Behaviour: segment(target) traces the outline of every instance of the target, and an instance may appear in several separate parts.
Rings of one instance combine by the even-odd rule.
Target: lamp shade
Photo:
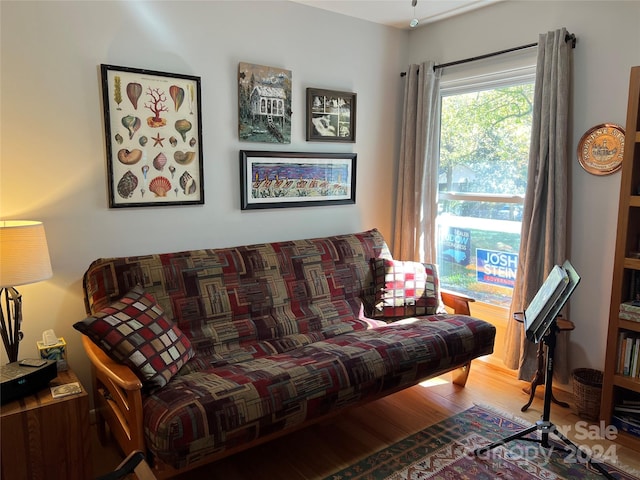
[[[0,221],[0,288],[11,287],[32,283],[47,279],[52,276],[52,271],[44,227],[41,222],[27,221]]]

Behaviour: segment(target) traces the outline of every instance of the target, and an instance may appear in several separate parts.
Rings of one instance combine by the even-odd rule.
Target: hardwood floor
[[[542,414],[544,387],[538,387],[535,400],[525,413],[519,410],[527,401],[529,396],[521,392],[526,383],[517,380],[513,372],[476,359],[473,363],[469,379],[464,389],[451,384],[450,374],[443,376],[334,417],[329,420],[290,434],[279,439],[229,457],[205,467],[182,475],[178,479],[237,480],[288,480],[321,479],[407,436],[477,404],[488,405],[533,423],[540,419]],[[556,399],[570,403],[570,410],[553,404],[551,410],[551,421],[561,429],[571,428],[567,436],[581,445],[601,445],[611,453],[615,453],[620,463],[640,472],[640,453],[606,440],[590,440],[576,439],[576,425],[581,419],[577,416],[571,393],[554,388]],[[95,476],[106,473],[123,459],[114,446],[101,447],[94,437],[93,453]]]

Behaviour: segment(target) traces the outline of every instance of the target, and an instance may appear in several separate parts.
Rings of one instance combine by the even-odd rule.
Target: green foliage
[[[446,185],[441,185],[443,191],[457,190],[453,184],[452,173],[455,166],[465,165],[473,172],[465,186],[465,191],[473,192],[511,194],[525,194],[534,87],[532,83],[443,97],[441,117],[440,174],[446,174]]]
[[[442,98],[441,119],[439,186],[441,192],[459,192],[483,194],[523,195],[526,191],[527,173],[528,168],[534,88],[533,83],[449,95]],[[517,253],[520,245],[519,223],[522,213],[522,206],[514,203],[502,203],[499,199],[471,200],[457,198],[439,201],[439,213],[449,216],[448,223],[470,231],[470,257],[466,265],[459,264],[440,253],[439,263],[442,285],[453,290],[465,293],[483,302],[508,307],[510,303],[512,290],[508,287],[478,282],[476,275],[476,248]],[[474,219],[482,219],[486,224],[473,222]]]

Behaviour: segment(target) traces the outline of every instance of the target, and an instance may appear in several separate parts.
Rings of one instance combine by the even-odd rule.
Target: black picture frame
[[[347,92],[313,88],[307,88],[306,93],[307,108],[306,135],[306,141],[337,142],[355,142],[356,134],[357,94],[352,92]]]
[[[188,205],[204,204],[204,198],[200,77],[126,67],[102,64],[101,73],[108,175],[109,208]]]
[[[356,175],[357,153],[324,153],[257,151],[240,150],[240,174],[241,210],[356,204]]]

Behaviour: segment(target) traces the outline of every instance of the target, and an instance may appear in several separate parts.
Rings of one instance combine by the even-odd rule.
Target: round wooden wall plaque
[[[624,130],[620,125],[606,123],[598,125],[587,131],[582,137],[578,145],[577,151],[578,159],[582,167],[588,172],[595,175],[608,175],[620,169],[623,158],[625,134]]]

